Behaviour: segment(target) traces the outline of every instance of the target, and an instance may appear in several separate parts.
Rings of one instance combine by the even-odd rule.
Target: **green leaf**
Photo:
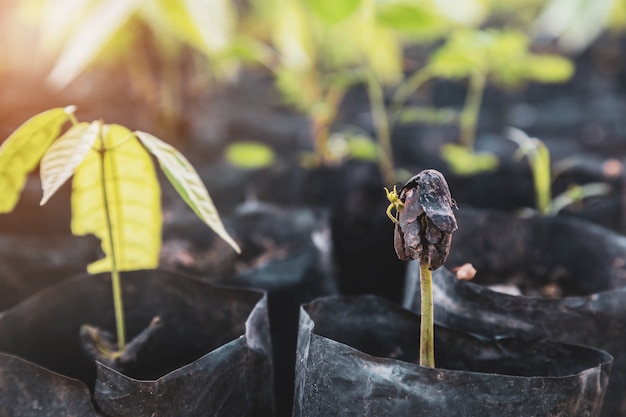
[[[103,125],[102,136],[96,145],[99,150],[90,149],[82,164],[75,171],[73,180],[72,201],[72,232],[76,235],[93,234],[101,240],[102,248],[106,256],[88,266],[88,273],[95,274],[112,270],[113,254],[118,271],[127,271],[141,269],[152,269],[158,266],[160,251],[162,218],[160,200],[160,189],[152,159],[145,149],[127,128],[117,125]],[[112,242],[109,237],[106,206],[108,208],[111,228]]]
[[[321,20],[327,24],[335,24],[345,19],[354,13],[359,7],[361,3],[361,0],[343,0],[339,1],[335,0],[302,0],[314,14]]]
[[[525,33],[515,30],[490,30],[457,31],[453,33],[446,43],[432,54],[428,67],[435,76],[458,79],[481,73],[489,76],[491,80],[496,82],[505,87],[515,87],[528,80],[533,80],[543,82],[557,82],[566,80],[573,74],[573,66],[569,60],[555,55],[549,55],[531,54],[529,44],[529,38]]]
[[[484,172],[494,171],[498,166],[499,162],[497,157],[493,154],[484,152],[475,152],[461,145],[453,144],[447,144],[442,147],[441,154],[442,158],[448,163],[451,169],[456,175],[469,176]]]
[[[529,156],[529,161],[531,165],[536,194],[536,205],[540,213],[545,214],[549,213],[551,198],[552,200],[551,189],[550,154],[548,149],[545,144],[537,139],[533,138],[536,141],[534,145],[534,150]]]
[[[350,135],[347,137],[348,143],[348,155],[354,159],[366,161],[376,161],[378,158],[380,150],[376,143],[369,137],[362,135]]]
[[[550,155],[548,149],[543,142],[536,138],[529,137],[526,133],[519,129],[513,128],[509,128],[505,137],[517,143],[519,147],[517,154],[518,157],[526,156],[529,162],[531,168],[535,190],[536,202],[537,210],[543,215],[549,214],[552,196],[551,185],[552,181]]]
[[[202,220],[216,233],[229,244],[240,254],[240,248],[227,232],[211,199],[208,192],[194,168],[183,155],[171,146],[152,135],[146,132],[136,131],[135,134],[146,148],[157,158],[164,172],[171,183],[184,200],[198,216]]]
[[[40,174],[43,191],[43,195],[40,205],[44,205],[54,194],[74,173],[77,168],[83,161],[94,144],[98,136],[100,123],[96,122],[90,123],[80,123],[72,127],[56,141],[52,144],[41,160],[40,169]]]
[[[562,210],[574,204],[579,203],[583,200],[590,197],[608,195],[614,190],[608,183],[590,183],[583,185],[572,185],[565,191],[554,198],[551,203],[550,210],[550,214],[557,214]]]
[[[0,214],[12,211],[17,203],[28,174],[33,171],[50,145],[58,136],[62,126],[68,119],[70,114],[74,112],[75,108],[71,106],[66,108],[57,108],[49,110],[32,117],[18,128],[0,147]]]
[[[420,39],[429,40],[439,36],[447,27],[448,22],[439,15],[435,13],[432,7],[428,7],[424,2],[416,2],[388,1],[378,5],[376,17],[378,22],[382,25],[414,36]]]
[[[475,72],[486,72],[485,63],[478,54],[471,54],[469,47],[458,47],[455,45],[450,45],[446,44],[432,54],[428,66],[432,74],[437,77],[456,79],[462,79],[468,77]]]
[[[377,161],[380,150],[378,144],[370,137],[362,133],[358,132],[342,131],[331,134],[328,141],[328,152],[333,161],[340,161],[348,158],[366,161]]]
[[[226,149],[225,157],[233,165],[243,168],[253,169],[266,167],[272,164],[275,159],[275,155],[272,149],[267,145],[257,142],[247,141],[249,142],[240,142],[232,144]]]
[[[526,62],[528,70],[528,78],[537,81],[547,83],[553,83],[564,82],[570,79],[574,72],[574,66],[572,62],[566,58],[552,55],[531,55]]]

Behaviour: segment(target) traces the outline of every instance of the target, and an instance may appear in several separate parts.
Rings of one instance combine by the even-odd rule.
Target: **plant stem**
[[[429,66],[426,66],[412,74],[409,78],[400,84],[397,88],[391,100],[390,113],[391,114],[390,121],[390,130],[392,131],[399,118],[400,113],[410,96],[432,77]]]
[[[109,253],[111,260],[111,274],[112,288],[116,326],[118,349],[121,353],[125,347],[125,326],[120,276],[117,267],[117,261],[114,243],[110,209],[106,185],[105,155],[107,150],[101,129],[99,134],[101,145],[99,153],[101,157],[101,185],[103,192],[103,203],[105,214],[105,219],[109,243]]]
[[[470,78],[467,96],[464,108],[461,114],[460,123],[460,144],[464,146],[467,149],[473,151],[474,149],[474,143],[477,121],[487,77],[485,73],[481,72],[477,72]]]
[[[434,368],[434,336],[433,313],[432,280],[432,274],[428,264],[425,262],[420,262],[421,288],[421,318],[420,341],[420,355],[419,362],[420,366]]]
[[[73,113],[69,113],[68,115],[69,119],[73,126],[77,125],[79,123],[76,117]]]
[[[396,183],[394,164],[393,152],[391,140],[391,132],[384,100],[384,96],[382,86],[372,70],[369,70],[367,80],[368,92],[373,122],[380,147],[378,154],[379,163],[384,182],[390,185]]]
[[[345,94],[345,88],[341,87],[331,87],[327,92],[323,98],[321,110],[314,111],[312,117],[312,134],[314,141],[316,155],[318,156],[319,162],[323,165],[331,161],[331,155],[329,154],[328,145],[330,127],[337,116],[339,106]]]

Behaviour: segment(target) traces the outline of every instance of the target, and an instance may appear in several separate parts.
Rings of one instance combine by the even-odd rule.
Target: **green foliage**
[[[373,139],[367,135],[356,132],[344,131],[332,133],[329,139],[329,152],[335,160],[339,161],[347,159],[351,159],[367,161],[376,161],[379,153],[379,148]]]
[[[529,38],[526,34],[512,29],[506,30],[487,29],[470,31],[464,30],[455,32],[440,49],[434,52],[430,59],[429,66],[432,73],[439,77],[459,79],[468,78],[474,74],[481,73],[487,75],[491,80],[504,87],[516,87],[526,81],[557,82],[563,82],[569,79],[573,73],[573,64],[567,59],[556,55],[538,54],[530,52]]]
[[[252,169],[261,168],[269,166],[275,161],[275,154],[271,148],[266,145],[259,142],[245,141],[247,142],[239,142],[229,145],[225,152],[225,156],[228,162],[238,167]]]
[[[338,23],[348,17],[357,10],[362,0],[345,0],[341,1],[331,0],[303,0],[307,7],[321,20],[325,23],[330,25]]]
[[[499,164],[498,158],[494,154],[483,152],[477,152],[464,146],[456,144],[447,144],[442,147],[441,152],[442,157],[449,165],[454,174],[464,176],[469,176],[484,172],[488,172],[496,170]]]
[[[533,55],[528,57],[527,66],[528,78],[534,81],[545,83],[558,83],[568,80],[573,74],[574,69],[571,63],[561,57],[546,55]]]
[[[536,199],[536,207],[540,214],[545,215],[550,212],[550,204],[552,197],[551,186],[552,182],[550,156],[548,149],[543,142],[536,138],[531,138],[522,131],[514,128],[510,128],[508,133],[507,138],[517,143],[519,147],[516,156],[519,159],[526,157],[529,161],[533,177]]]
[[[539,139],[530,137],[524,132],[518,129],[510,128],[506,137],[511,140],[517,143],[519,147],[515,156],[519,159],[526,157],[528,160],[531,168],[535,190],[536,198],[536,209],[542,215],[553,215],[567,207],[580,202],[584,199],[591,197],[609,194],[612,190],[611,186],[605,183],[593,183],[582,185],[572,185],[565,191],[552,199],[552,190],[551,186],[555,176],[552,171],[549,151],[546,145]],[[568,163],[568,167],[573,166]]]
[[[574,69],[573,64],[566,58],[554,55],[532,53],[529,36],[521,31],[511,29],[487,29],[483,30],[460,30],[453,32],[443,45],[432,54],[426,67],[416,73],[422,83],[423,74],[434,77],[469,80],[465,105],[458,119],[460,132],[459,142],[467,151],[462,151],[457,147],[448,146],[442,150],[442,156],[450,165],[454,172],[461,175],[471,175],[475,173],[492,170],[497,166],[496,158],[485,154],[475,154],[473,150],[477,122],[484,92],[487,82],[491,81],[505,88],[516,88],[529,81],[544,82],[564,82],[572,76]],[[539,151],[532,158],[542,158],[543,152]],[[408,97],[405,91],[401,99]],[[542,205],[546,203],[542,200],[538,203]],[[536,181],[544,182],[540,177]],[[409,91],[416,89],[412,87]]]
[[[450,22],[443,17],[432,5],[427,2],[387,1],[377,5],[377,20],[380,24],[393,29],[399,32],[403,35],[407,35],[412,39],[416,39],[422,41],[433,40],[442,35],[449,30]]]
[[[613,191],[611,186],[606,183],[588,183],[590,184],[578,185],[576,184],[572,185],[566,190],[552,199],[550,209],[550,214],[556,215],[562,210],[566,208],[577,204],[587,198],[597,196],[608,195]]]
[[[277,82],[277,86],[289,103],[294,105],[311,119],[311,133],[314,143],[317,164],[329,162],[334,158],[329,152],[330,130],[345,92],[351,86],[366,79],[363,74],[372,71],[385,83],[399,79],[402,69],[402,43],[393,30],[378,19],[376,2],[361,0],[352,0],[338,3],[330,0],[275,0],[256,2],[255,9],[269,38],[276,48],[277,56],[276,65],[272,66]]]

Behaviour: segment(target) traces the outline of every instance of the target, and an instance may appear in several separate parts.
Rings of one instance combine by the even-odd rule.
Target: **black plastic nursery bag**
[[[110,281],[107,275],[78,277],[39,293],[0,315],[0,372],[5,382],[25,377],[24,368],[37,379],[24,382],[33,390],[0,390],[0,410],[8,416],[89,416],[85,411],[91,403],[89,389],[93,392],[95,409],[107,416],[273,416],[273,375],[266,296],[263,292],[218,287],[178,274],[162,271],[140,271],[121,275],[128,335],[133,336],[142,332],[158,315],[160,325],[136,350],[134,356],[118,365],[122,373],[95,361],[81,349],[80,330],[83,323],[114,332],[114,322]],[[33,404],[42,405],[35,414],[31,411]],[[53,372],[40,370],[39,365]]]
[[[613,358],[604,351],[552,342],[517,339],[487,339],[437,326],[435,330],[435,358],[437,369],[417,366],[419,347],[419,316],[374,296],[327,297],[303,306],[301,312],[294,417],[343,416],[392,416],[396,417],[443,416],[468,417],[599,416]]]

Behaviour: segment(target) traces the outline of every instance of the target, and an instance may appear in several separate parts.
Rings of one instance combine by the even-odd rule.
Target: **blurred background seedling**
[[[531,170],[535,192],[535,209],[541,215],[554,215],[567,207],[580,202],[589,197],[608,195],[613,191],[609,184],[601,182],[580,185],[576,184],[572,185],[564,192],[554,197],[552,195],[552,185],[557,175],[563,172],[563,169],[554,169],[551,163],[550,153],[548,148],[543,141],[529,136],[522,130],[515,128],[509,128],[504,136],[513,141],[519,146],[514,156],[518,161],[525,157],[529,163]]]

